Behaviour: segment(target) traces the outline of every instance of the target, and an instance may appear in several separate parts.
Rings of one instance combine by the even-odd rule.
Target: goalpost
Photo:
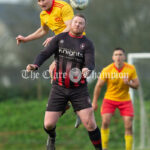
[[[145,91],[145,90],[142,84],[146,85],[150,84],[150,76],[146,75],[149,70],[150,72],[150,67],[149,68],[146,66],[149,66],[147,61],[148,59],[150,60],[150,53],[129,53],[128,56],[128,63],[131,64],[135,65],[140,82],[140,84],[137,94],[138,92],[137,98],[135,95],[134,90],[130,88],[130,92],[131,98],[133,102],[135,109],[135,117],[133,125],[134,139],[135,139],[134,142],[133,149],[136,150],[150,150],[150,134],[149,130],[150,119],[149,115],[150,111],[148,113],[148,105],[149,103],[149,110],[150,108],[150,96],[149,99],[144,97],[145,95],[146,94],[142,92]],[[138,66],[138,62],[140,67],[141,64],[141,70]],[[149,62],[150,65],[150,61]],[[145,65],[144,63],[145,61]]]

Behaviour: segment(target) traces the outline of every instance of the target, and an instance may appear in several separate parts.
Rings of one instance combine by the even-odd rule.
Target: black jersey
[[[86,36],[76,37],[67,32],[66,33],[62,33],[53,38],[49,45],[36,57],[34,64],[35,64],[40,67],[44,61],[54,54],[56,63],[56,66],[54,72],[54,83],[67,88],[74,87],[78,87],[82,85],[86,84],[86,80],[81,73],[82,72],[82,68],[86,67],[90,70],[93,70],[95,66],[94,51],[94,47],[92,43]]]

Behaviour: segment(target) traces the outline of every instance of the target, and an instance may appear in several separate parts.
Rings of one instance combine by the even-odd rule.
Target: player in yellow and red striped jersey
[[[100,94],[101,89],[106,82],[107,86],[107,89],[104,98],[103,103],[101,108],[102,122],[101,132],[102,136],[102,144],[103,150],[108,150],[109,130],[109,125],[112,117],[117,107],[120,111],[120,115],[122,116],[124,122],[125,130],[125,140],[126,150],[132,150],[133,136],[132,129],[132,125],[134,113],[134,111],[131,99],[129,93],[129,88],[132,88],[137,89],[139,85],[139,81],[137,76],[135,67],[134,66],[124,62],[125,60],[125,51],[121,48],[116,48],[115,50],[114,48],[113,56],[112,56],[114,63],[111,64],[104,68],[102,71],[95,87],[93,100],[92,105],[93,109],[96,110],[98,106],[97,105],[98,98]]]
[[[73,9],[72,8],[67,2],[59,0],[38,0],[38,4],[42,10],[42,11],[40,14],[41,26],[33,33],[25,37],[21,35],[18,35],[16,38],[18,46],[21,42],[26,42],[34,40],[42,37],[47,34],[49,30],[52,30],[54,33],[56,35],[62,32],[68,32],[70,28],[70,24],[72,19],[74,15]],[[42,44],[45,46],[50,42],[53,37],[53,36],[49,38]]]

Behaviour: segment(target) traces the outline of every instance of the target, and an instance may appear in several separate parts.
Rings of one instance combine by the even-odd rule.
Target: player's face
[[[119,64],[123,64],[123,63],[125,60],[125,55],[123,51],[121,50],[118,50],[114,51],[112,58],[114,62],[114,63]]]
[[[38,4],[41,8],[41,9],[45,11],[50,9],[52,5],[52,0],[38,0]]]
[[[82,35],[83,31],[84,33],[85,27],[85,22],[84,18],[82,18],[78,16],[74,17],[71,23],[70,32],[73,34],[78,36]]]

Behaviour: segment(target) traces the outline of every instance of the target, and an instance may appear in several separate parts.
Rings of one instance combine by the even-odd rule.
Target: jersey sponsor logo
[[[79,52],[69,49],[65,48],[61,48],[60,46],[59,51],[59,53],[62,54],[64,54],[71,57],[79,57],[83,58],[83,54]]]
[[[60,39],[60,44],[63,44],[64,42],[63,38],[61,41]]]
[[[60,19],[62,18],[59,17],[55,18],[55,20],[56,22],[60,22],[62,20]]]
[[[82,49],[82,51],[85,47],[85,43],[83,43],[80,45],[80,49]]]

